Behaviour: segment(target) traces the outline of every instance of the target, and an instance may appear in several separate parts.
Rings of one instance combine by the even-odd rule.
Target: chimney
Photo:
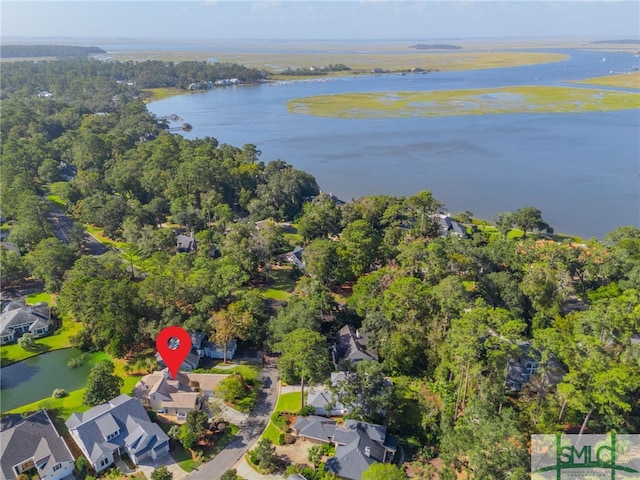
[[[356,328],[356,338],[359,339],[361,338],[359,332],[358,328],[357,330]]]
[[[368,446],[366,446],[364,452],[365,456],[370,457],[370,447]]]

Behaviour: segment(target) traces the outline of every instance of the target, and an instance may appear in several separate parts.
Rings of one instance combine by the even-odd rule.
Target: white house
[[[137,464],[146,459],[155,460],[167,454],[169,450],[169,438],[156,423],[151,422],[140,400],[128,396],[123,394],[103,404],[97,406],[83,413],[75,413],[65,422],[72,437],[98,474],[114,463],[114,458],[124,453],[128,454],[133,462]]]
[[[22,472],[37,473],[41,480],[60,480],[72,474],[74,467],[74,459],[64,440],[60,437],[44,409],[25,418],[20,415],[7,415],[0,420],[0,436],[2,440],[0,444],[0,480],[13,480]]]
[[[28,332],[37,337],[43,336],[48,332],[52,325],[51,318],[51,312],[48,304],[44,302],[34,305],[27,306],[24,300],[17,300],[11,302],[5,306],[0,317],[0,344],[4,344],[14,342],[24,333]]]

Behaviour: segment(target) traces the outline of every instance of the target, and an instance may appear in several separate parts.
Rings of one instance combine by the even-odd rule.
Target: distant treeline
[[[596,44],[610,43],[619,44],[640,44],[640,39],[620,39],[616,40],[605,40],[593,41],[589,43]]]
[[[93,46],[89,47],[77,46],[55,45],[2,45],[0,48],[0,55],[4,58],[39,57],[62,57],[85,56],[92,54],[97,54],[106,53],[106,51],[98,47]]]
[[[325,75],[329,72],[346,71],[352,70],[349,67],[343,64],[330,64],[319,67],[303,67],[295,69],[289,68],[279,73],[282,75],[295,76],[304,76]]]
[[[265,72],[235,64],[197,62],[193,61],[177,63],[160,61],[128,62],[106,62],[91,58],[69,58],[54,61],[30,62],[8,62],[2,65],[2,85],[0,92],[4,96],[22,91],[26,95],[44,91],[52,92],[55,99],[79,104],[94,111],[109,111],[113,96],[118,94],[135,95],[137,90],[142,88],[173,87],[186,89],[190,84],[233,78],[237,78],[242,83],[255,83],[266,76]]]
[[[461,49],[462,47],[460,46],[444,44],[417,44],[409,47],[409,48],[420,49],[444,49],[448,50],[457,49]]]

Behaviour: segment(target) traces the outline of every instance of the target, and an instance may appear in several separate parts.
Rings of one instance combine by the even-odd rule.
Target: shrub
[[[76,368],[82,365],[86,360],[86,355],[83,353],[78,356],[73,358],[68,361],[67,366],[70,368]]]
[[[298,414],[298,415],[303,416],[307,416],[315,414],[315,407],[309,405],[305,405],[305,406],[301,408]]]
[[[151,480],[172,480],[173,478],[173,473],[168,470],[166,466],[161,466],[153,471],[151,475]]]
[[[269,439],[261,439],[258,443],[255,449],[254,449],[249,452],[251,464],[252,463],[264,471],[270,473],[274,471],[276,467],[276,459],[275,448]]]
[[[29,333],[24,333],[18,340],[18,344],[21,348],[26,349],[32,348],[34,346],[35,342],[33,334]]]
[[[227,402],[236,404],[235,403],[245,398],[250,394],[250,390],[243,376],[239,374],[235,373],[221,381],[217,389],[218,394]]]
[[[78,458],[75,462],[75,467],[78,474],[78,477],[80,480],[85,479],[87,472],[90,467],[90,465],[89,461],[82,455],[78,457]]]
[[[220,480],[238,480],[239,478],[237,474],[237,470],[235,469],[228,469],[220,478]]]
[[[281,432],[278,437],[277,445],[284,445],[285,441],[285,433]]]
[[[62,398],[66,396],[67,396],[67,392],[63,389],[61,388],[57,388],[56,390],[55,388],[52,394],[52,397],[56,399]]]

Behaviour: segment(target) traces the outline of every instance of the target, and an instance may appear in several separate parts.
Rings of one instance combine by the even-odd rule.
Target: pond
[[[67,367],[69,360],[80,355],[81,351],[74,348],[68,348],[54,351],[33,357],[13,364],[0,369],[1,384],[0,397],[1,412],[6,412],[26,404],[32,403],[50,397],[54,389],[62,388],[68,392],[79,389],[85,386],[89,372],[92,366],[91,355],[87,355],[88,359],[83,365],[74,369]]]

